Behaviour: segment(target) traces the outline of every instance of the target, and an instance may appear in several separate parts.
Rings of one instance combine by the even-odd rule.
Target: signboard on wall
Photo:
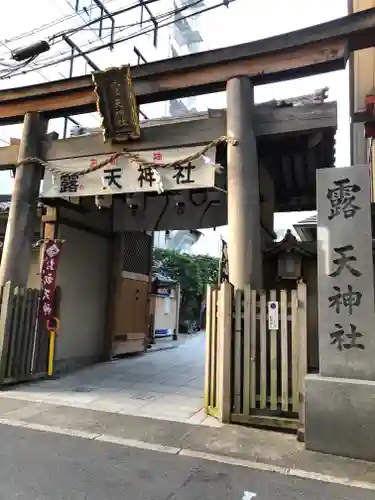
[[[215,164],[215,148],[199,158],[184,165],[177,165],[173,167],[142,167],[137,163],[124,156],[118,158],[110,164],[98,170],[94,170],[97,164],[110,158],[110,154],[97,157],[85,157],[55,161],[48,164],[64,173],[57,175],[52,173],[47,169],[43,183],[42,198],[58,198],[107,195],[142,192],[178,191],[190,189],[215,188],[215,177],[217,172],[221,167]],[[167,164],[190,156],[200,151],[202,147],[191,147],[157,151],[145,151],[138,154],[143,160],[157,164]],[[80,176],[75,173],[91,166],[93,168],[93,172]]]

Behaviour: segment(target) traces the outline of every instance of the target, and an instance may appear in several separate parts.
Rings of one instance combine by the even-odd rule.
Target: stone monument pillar
[[[331,168],[319,170],[317,174],[318,246],[318,289],[320,374],[306,376],[305,429],[305,446],[311,450],[367,460],[375,460],[375,333],[374,288],[370,194],[370,172],[368,166],[355,166],[347,168]]]

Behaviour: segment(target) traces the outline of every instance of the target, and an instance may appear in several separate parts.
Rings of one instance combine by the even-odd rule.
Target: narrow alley
[[[214,420],[204,414],[203,405],[205,346],[205,334],[202,332],[193,336],[181,336],[177,342],[170,340],[157,342],[152,351],[142,355],[115,360],[111,362],[98,364],[71,374],[63,376],[57,380],[46,380],[26,385],[12,386],[0,396],[27,400],[96,410],[196,424],[208,423],[215,424]]]

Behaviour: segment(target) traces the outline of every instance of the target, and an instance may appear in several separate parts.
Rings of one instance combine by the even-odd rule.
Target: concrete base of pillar
[[[364,460],[375,461],[375,381],[360,380],[325,377],[318,375],[309,375],[305,378],[306,388],[305,427],[305,440],[306,448],[310,450]]]

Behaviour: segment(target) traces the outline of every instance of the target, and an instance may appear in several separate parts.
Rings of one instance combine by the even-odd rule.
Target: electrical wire
[[[154,3],[162,0],[143,0],[143,3],[137,2],[129,6],[122,8],[112,12],[112,13],[97,17],[97,18],[89,21],[83,25],[72,29],[63,31],[49,37],[49,41],[53,40],[64,35],[72,36],[75,33],[94,24],[109,18],[125,13],[134,9]]]
[[[9,43],[23,39],[41,32],[45,30],[69,20],[73,18],[78,16],[80,13],[84,13],[89,12],[94,9],[99,7],[95,4],[83,9],[75,12],[71,14],[68,14],[48,23],[42,25],[27,32],[22,33],[11,38],[0,41],[4,43]],[[105,2],[103,2],[104,6],[105,6],[114,0],[108,0]]]
[[[67,59],[71,61],[71,50],[61,51],[58,53],[53,53],[46,56],[38,59],[40,63],[39,67],[44,67],[43,65],[52,60],[54,62],[56,59],[56,57],[61,57],[68,56]],[[141,23],[139,21],[126,25],[118,27],[118,34],[130,28],[139,26]],[[92,45],[95,41],[90,40],[85,43],[80,45],[81,50],[87,47]],[[0,58],[0,65],[6,66],[8,70],[13,68],[11,64],[2,62]],[[147,19],[142,21],[143,25],[149,24],[153,21],[151,19]],[[166,16],[167,14],[157,16],[162,21]],[[111,35],[107,35],[102,37],[102,41],[108,39]],[[0,42],[0,44],[6,46],[4,42]],[[7,46],[8,50],[11,49]],[[19,64],[15,69],[20,66]],[[168,13],[168,14],[170,18],[170,14]],[[76,56],[79,57],[79,54]]]
[[[154,31],[154,27],[149,29],[142,30],[128,36],[112,42],[91,48],[90,50],[85,51],[85,54],[89,54],[120,43],[136,38],[140,36]],[[56,65],[66,61],[69,61],[82,55],[80,54],[76,54],[72,56],[62,57],[62,58],[30,69],[13,75],[11,76],[17,76],[23,74],[27,74],[36,70],[37,69],[42,69]],[[191,14],[185,16],[181,16],[179,20],[187,19],[220,7],[224,5],[222,2],[216,4],[197,11]],[[205,0],[198,0],[190,5],[173,10],[169,17],[195,6],[203,2]],[[158,29],[172,25],[177,21],[173,20],[158,26]],[[233,2],[236,0],[228,0],[228,4]]]
[[[18,68],[11,69],[6,73],[5,74],[0,76],[0,80],[8,79],[15,75],[16,72],[25,67],[29,65],[32,61],[36,59],[37,56],[33,56],[31,57],[16,67]]]
[[[205,0],[198,0],[193,4],[187,5],[182,7],[164,12],[145,20],[138,21],[133,23],[122,26],[116,27],[117,33],[120,33],[130,28],[152,23],[160,21],[164,21],[173,16],[191,8],[193,6],[195,6],[203,2]],[[90,40],[84,44],[80,44],[80,49],[84,48],[90,45],[94,42]],[[40,60],[43,62],[52,58],[56,57],[55,55],[53,56],[48,56]],[[101,38],[102,41],[110,37],[110,35],[107,35]],[[68,51],[64,53],[60,53],[60,57],[70,52]],[[82,31],[86,28],[80,28],[79,31]],[[148,5],[145,1],[142,5]],[[139,36],[143,34],[143,32],[139,32]],[[153,31],[155,29],[154,27],[149,31]],[[154,0],[150,0],[150,4]],[[96,49],[100,51],[100,48]],[[94,21],[97,22],[97,20]],[[72,34],[69,35],[72,36]],[[79,55],[76,56],[79,57]]]
[[[135,2],[109,14],[102,15],[77,27],[62,31],[61,31],[47,39],[52,45],[55,44],[55,38],[62,37],[65,35],[71,35],[82,30],[83,29],[104,20],[132,10],[162,0],[143,0],[142,4],[139,0]],[[32,35],[49,28],[54,25],[76,17],[81,17],[82,19],[81,13],[87,13],[83,10],[66,16],[60,21],[58,20],[47,23],[41,27],[26,33],[17,36],[11,39],[0,42],[0,44],[4,45],[13,41],[18,40],[32,36]],[[86,11],[90,11],[99,6],[93,5]],[[104,5],[104,6],[109,3],[114,0],[108,0]],[[89,30],[95,33],[94,28]],[[95,37],[100,40],[98,36]]]
[[[57,43],[56,40],[57,38],[61,37],[60,43],[62,41],[65,34],[71,36],[78,32],[106,19],[115,17],[118,15],[128,12],[137,8],[143,7],[162,0],[143,0],[141,4],[139,0],[138,1],[127,6],[112,12],[112,13],[101,16],[87,22],[80,26],[63,31],[57,33],[49,37],[48,41],[53,45]],[[80,45],[80,49],[95,42],[93,41],[90,41],[84,45]],[[56,55],[50,55],[43,59],[43,61],[56,57]],[[147,21],[151,22],[151,19],[143,20],[144,25]],[[99,39],[97,35],[94,37],[101,42],[103,38]],[[10,42],[0,42],[4,46]],[[134,24],[134,26],[142,23],[140,22]],[[90,31],[95,32],[91,27]],[[158,16],[154,17],[155,20]],[[69,50],[65,53],[68,54]],[[76,17],[73,14],[72,17]],[[121,33],[122,29],[119,30]]]
[[[32,68],[28,71],[19,73],[20,74],[25,74],[38,69],[42,69],[46,67],[52,66],[61,62],[68,61],[72,60],[71,51],[65,51],[58,55],[63,57],[67,54],[67,57],[56,61],[56,54],[50,55],[46,57],[40,59],[40,65]],[[176,10],[176,9],[158,15],[153,19],[158,20],[165,20],[171,17],[177,13],[191,7],[184,7]],[[119,32],[122,32],[129,28],[141,25],[142,24],[150,24],[152,21],[152,19],[146,19],[141,22],[139,21],[125,26],[120,29]],[[154,30],[153,28],[149,30],[138,31],[137,36],[147,33]],[[82,49],[88,46],[92,45],[93,41],[89,41],[79,47]],[[99,50],[106,47],[111,44],[102,45],[95,47],[95,50]],[[108,39],[111,35],[106,35],[103,39]],[[74,58],[82,56],[77,53]],[[200,3],[204,0],[198,0],[196,4]],[[48,63],[52,58],[52,62]]]

